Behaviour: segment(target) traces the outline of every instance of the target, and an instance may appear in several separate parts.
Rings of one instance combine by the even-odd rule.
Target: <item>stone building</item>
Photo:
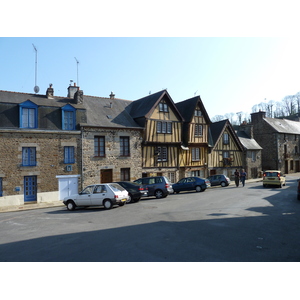
[[[261,175],[262,167],[262,148],[256,141],[253,137],[253,125],[244,123],[237,127],[236,133],[244,149],[244,160],[243,164],[244,168],[247,173],[247,178],[257,178]]]
[[[0,202],[0,206],[12,206],[30,202],[47,202],[53,199],[58,200],[58,186],[57,175],[68,176],[78,174],[81,168],[81,143],[79,122],[86,122],[86,113],[83,107],[75,98],[65,97],[55,97],[53,89],[51,85],[47,90],[45,95],[30,94],[0,91]]]
[[[272,169],[279,170],[286,174],[300,171],[300,122],[282,119],[269,118],[265,117],[266,113],[262,111],[251,114],[251,123],[253,126],[253,135],[255,139],[262,148],[262,170]]]

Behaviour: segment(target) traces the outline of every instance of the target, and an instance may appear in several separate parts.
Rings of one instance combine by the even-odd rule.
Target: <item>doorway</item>
[[[112,170],[113,169],[102,169],[100,175],[100,183],[109,183],[113,181]]]
[[[24,179],[24,202],[36,202],[37,200],[37,176],[25,176]]]

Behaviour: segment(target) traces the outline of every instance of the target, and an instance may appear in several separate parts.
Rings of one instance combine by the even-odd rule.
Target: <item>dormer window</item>
[[[20,126],[20,128],[37,128],[37,124],[38,124],[37,120],[38,114],[38,106],[29,100],[27,100],[27,101],[19,105]]]
[[[76,109],[72,106],[68,104],[62,108],[62,129],[65,130],[75,130],[76,116]]]
[[[160,102],[159,105],[159,111],[162,112],[168,112],[169,110],[168,109],[168,105],[166,103]]]

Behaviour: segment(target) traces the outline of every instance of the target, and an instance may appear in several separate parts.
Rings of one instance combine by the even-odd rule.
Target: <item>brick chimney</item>
[[[47,98],[49,99],[53,99],[54,95],[54,89],[52,88],[52,84],[49,84],[49,88],[47,88],[46,95]]]
[[[76,86],[76,83],[74,83],[73,87],[71,84],[68,88],[68,93],[67,97],[70,98],[74,98],[75,93],[79,90],[79,87]]]
[[[240,126],[239,130],[242,131],[244,131],[252,140],[253,138],[253,125],[251,124],[247,124],[247,123],[245,120]]]

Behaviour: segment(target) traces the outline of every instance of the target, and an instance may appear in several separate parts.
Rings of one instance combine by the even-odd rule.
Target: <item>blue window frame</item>
[[[65,130],[75,130],[76,116],[76,109],[72,106],[69,104],[65,105],[67,106],[62,107],[62,129]]]
[[[64,149],[64,163],[67,164],[71,164],[75,163],[75,159],[74,146],[65,146]]]
[[[28,100],[23,103],[19,105],[19,116],[20,128],[37,128],[38,122],[37,123],[38,115],[38,106],[29,100]]]
[[[22,165],[25,166],[36,166],[36,148],[34,147],[23,147],[22,150]]]

